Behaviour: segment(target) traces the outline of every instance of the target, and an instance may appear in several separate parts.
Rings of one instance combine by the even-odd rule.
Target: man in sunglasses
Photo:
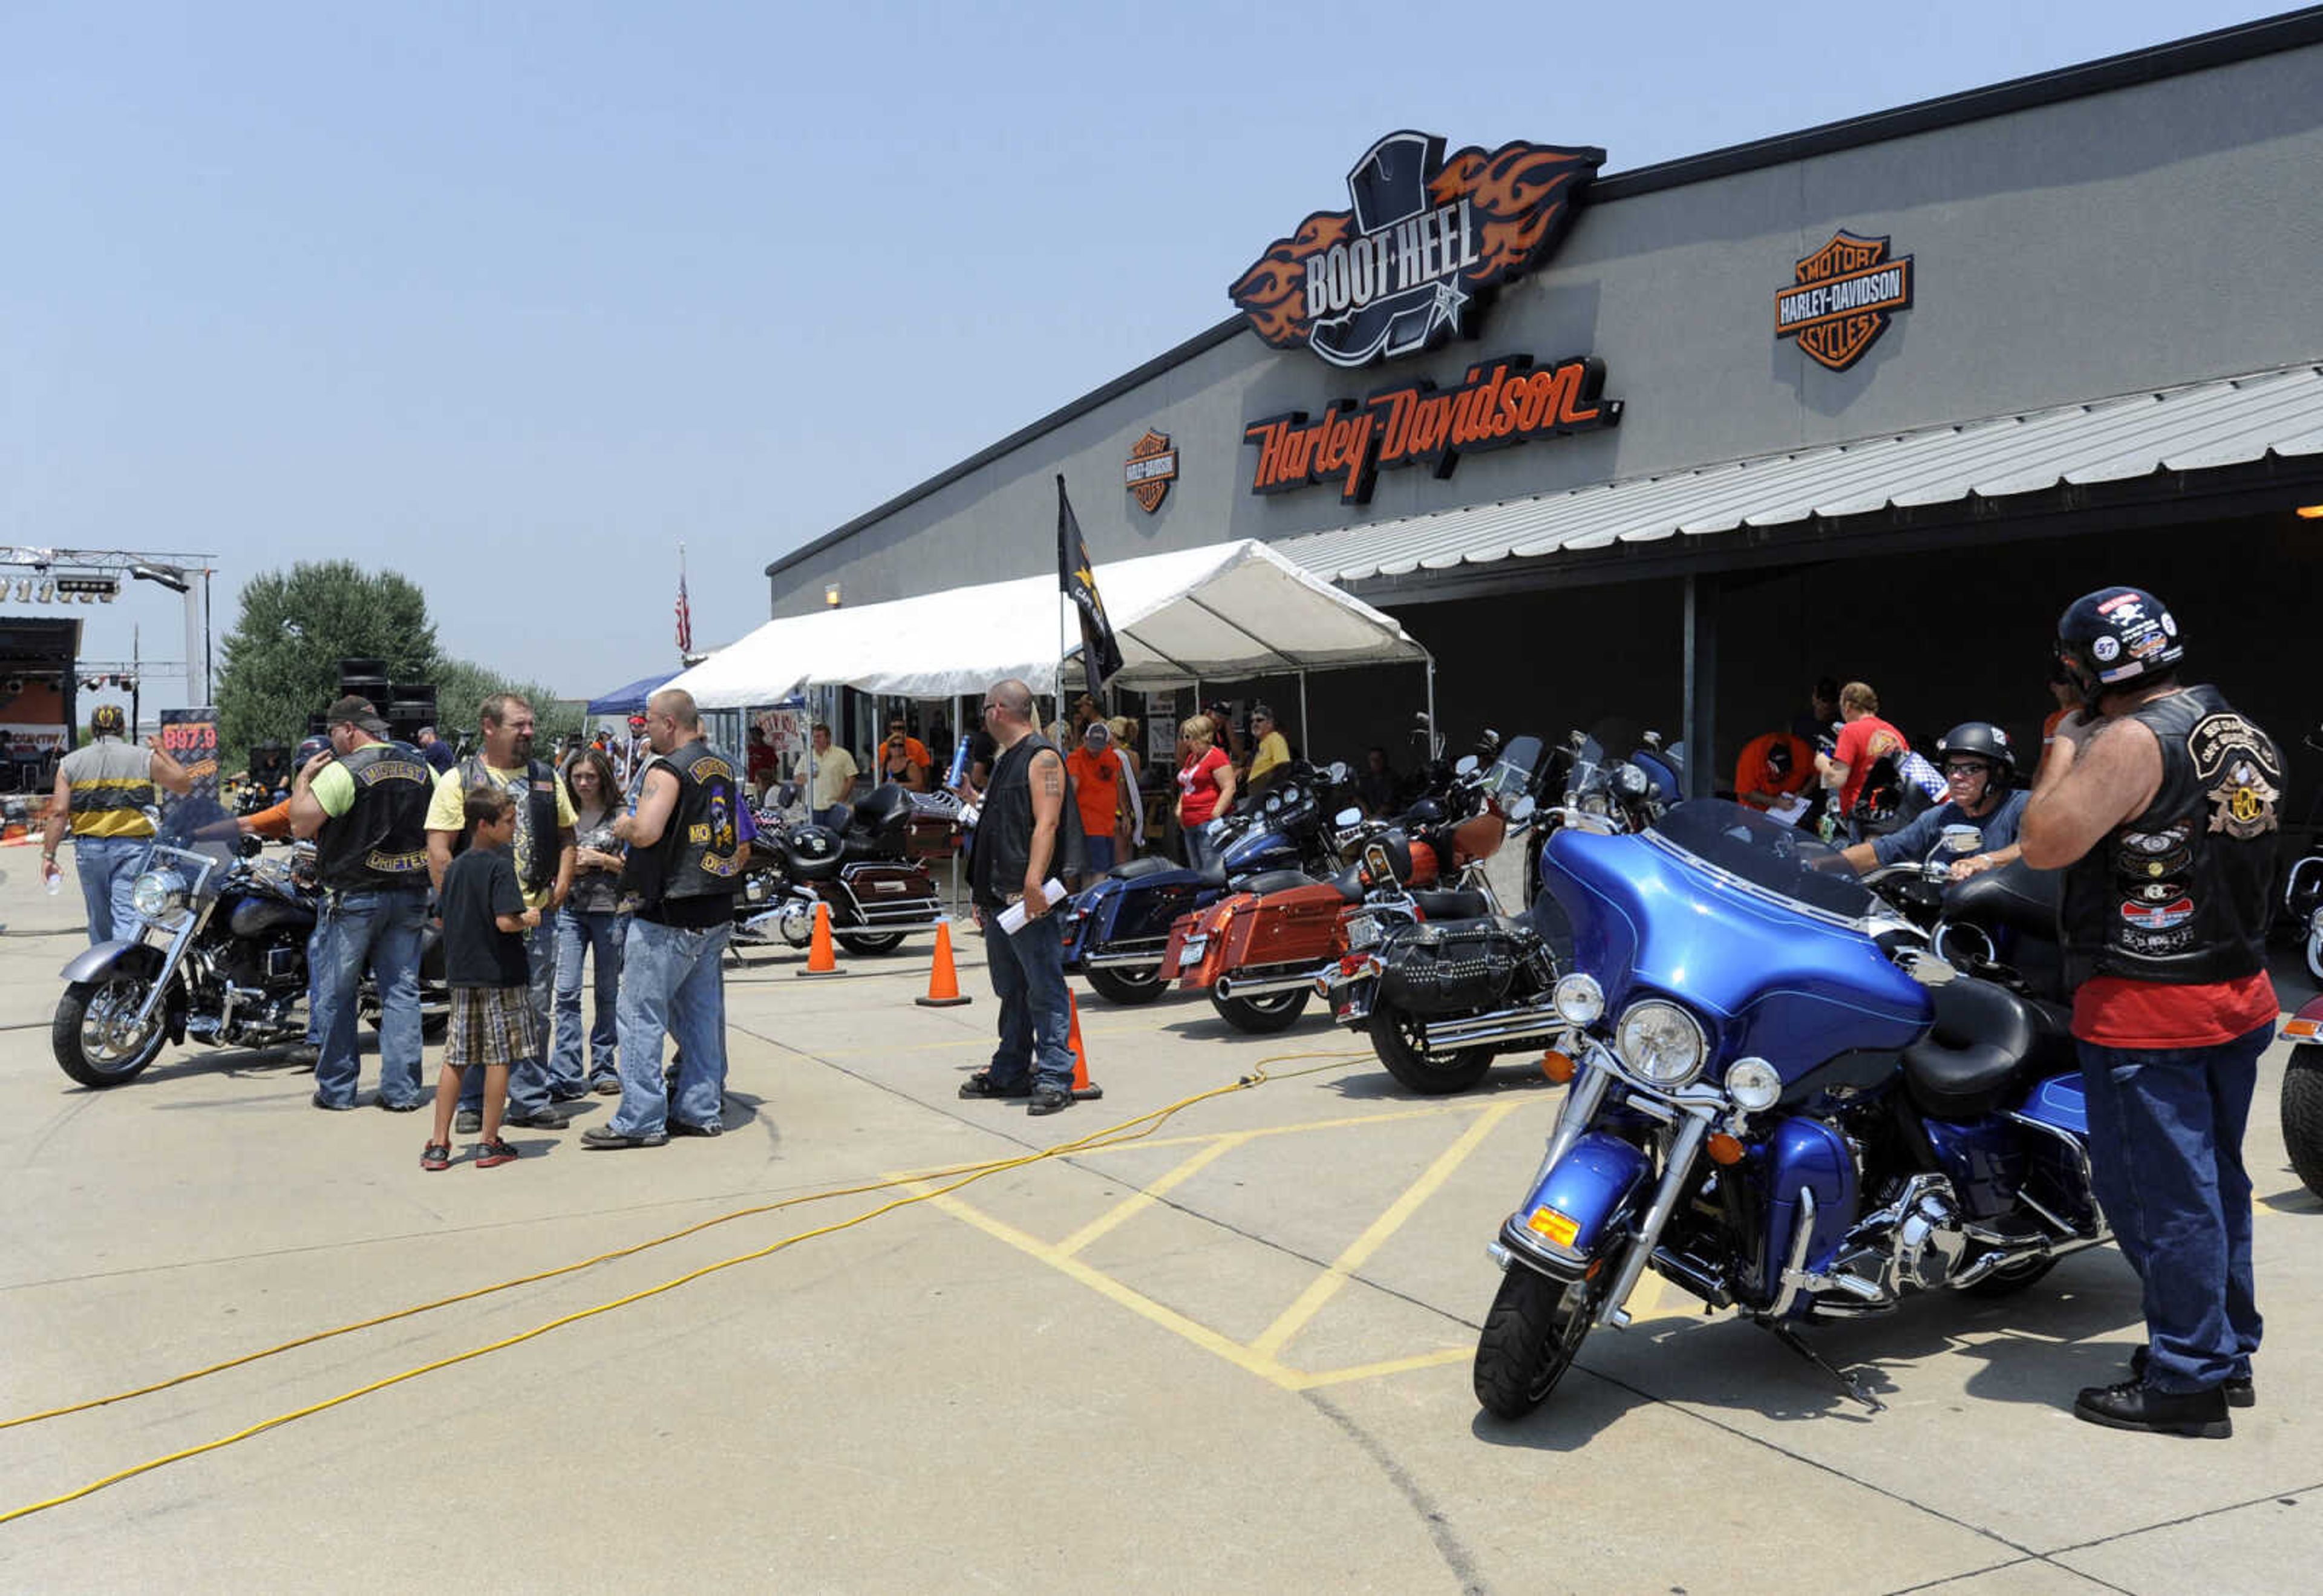
[[[1842,857],[1859,873],[1900,861],[1918,861],[1929,856],[1946,825],[1973,825],[1983,834],[1980,850],[1951,863],[1951,879],[1962,880],[2008,863],[2018,858],[2017,833],[2029,794],[2015,788],[2015,763],[2006,731],[1991,722],[1969,721],[1951,729],[1939,742],[1937,765],[1948,785],[1948,800],[1895,831],[1842,849]]]

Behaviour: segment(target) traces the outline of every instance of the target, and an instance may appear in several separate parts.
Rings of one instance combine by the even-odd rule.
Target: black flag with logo
[[[1123,657],[1094,581],[1092,563],[1066,491],[1064,477],[1057,475],[1059,497],[1059,558],[1060,587],[1078,610],[1082,642],[1081,654],[1091,699],[1101,698],[1105,683],[1123,669]]]

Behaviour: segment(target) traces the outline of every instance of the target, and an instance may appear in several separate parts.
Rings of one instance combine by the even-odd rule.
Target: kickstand
[[[1810,1346],[1789,1325],[1777,1323],[1768,1326],[1778,1341],[1809,1362],[1828,1374],[1842,1387],[1848,1395],[1875,1413],[1884,1411],[1884,1405],[1873,1395],[1862,1388],[1856,1377],[1840,1370]]]

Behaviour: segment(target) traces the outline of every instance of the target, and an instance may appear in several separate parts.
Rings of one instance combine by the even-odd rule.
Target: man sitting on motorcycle
[[[1957,882],[2014,861],[2020,854],[2016,833],[2029,794],[2015,788],[2015,765],[2006,732],[1992,722],[1970,721],[1953,727],[1938,743],[1938,764],[1949,787],[1948,802],[1926,811],[1897,830],[1844,848],[1841,856],[1859,873],[1901,861],[1915,861],[1928,857],[1947,825],[1972,825],[1982,833],[1982,850],[1951,863],[1951,877]]]

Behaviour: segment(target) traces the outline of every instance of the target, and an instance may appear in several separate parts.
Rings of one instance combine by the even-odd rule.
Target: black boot
[[[2254,1407],[2254,1386],[2251,1378],[2229,1378],[2223,1382],[2222,1388],[2228,1407],[2247,1408]],[[2141,1345],[2133,1352],[2129,1363],[2129,1372],[2134,1380],[2143,1381],[2149,1363],[2149,1348]]]
[[[2190,1393],[2165,1393],[2135,1380],[2107,1387],[2088,1388],[2080,1392],[2073,1409],[2076,1417],[2109,1427],[2208,1438],[2229,1438],[2233,1430],[2224,1390],[2218,1387]]]

